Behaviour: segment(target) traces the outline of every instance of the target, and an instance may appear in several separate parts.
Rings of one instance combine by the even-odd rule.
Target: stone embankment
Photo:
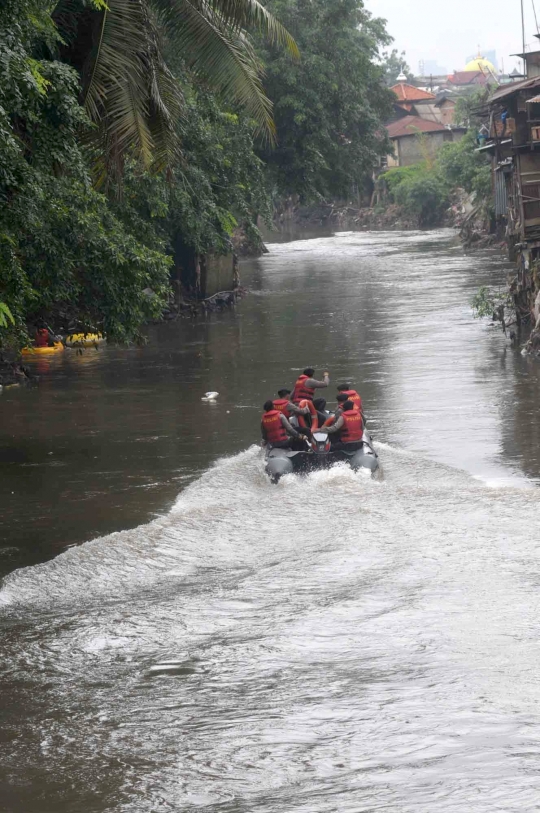
[[[359,208],[348,205],[333,203],[320,203],[307,206],[291,205],[277,210],[273,221],[278,229],[291,225],[298,227],[326,226],[338,230],[413,230],[418,228],[417,218],[405,212],[395,204],[391,204],[383,211],[367,208]]]
[[[277,227],[282,229],[289,225],[293,225],[299,228],[318,226],[329,227],[336,230],[417,230],[421,228],[418,216],[393,203],[388,203],[383,207],[379,206],[372,208],[325,202],[306,206],[289,201],[275,211],[274,221]],[[461,238],[466,246],[487,246],[501,241],[496,235],[490,234],[490,221],[485,203],[477,200],[463,190],[457,190],[453,194],[451,204],[442,214],[439,222],[429,227],[454,227],[459,229]]]

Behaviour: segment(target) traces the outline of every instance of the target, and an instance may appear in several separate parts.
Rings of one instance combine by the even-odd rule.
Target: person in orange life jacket
[[[284,448],[290,448],[294,439],[300,439],[302,435],[311,436],[310,430],[306,428],[301,428],[297,431],[290,423],[284,413],[274,408],[274,403],[270,400],[264,403],[264,411],[261,422],[261,432],[264,446],[268,444],[273,447]]]
[[[278,393],[279,398],[273,400],[274,408],[283,413],[287,418],[291,418],[294,415],[309,415],[309,408],[307,407],[302,408],[293,403],[290,399],[291,390],[285,388],[279,390]]]
[[[313,401],[315,390],[319,388],[325,388],[329,386],[330,381],[328,371],[323,372],[323,381],[313,378],[315,372],[314,368],[309,367],[304,369],[303,373],[297,380],[295,384],[291,400],[296,404],[305,399]]]
[[[349,383],[344,383],[337,386],[338,393],[342,393],[346,395],[354,404],[361,412],[363,412],[362,401],[361,397],[356,390],[352,389]]]
[[[332,450],[337,450],[341,449],[351,451],[361,448],[362,444],[363,428],[363,420],[360,412],[351,400],[346,400],[343,404],[343,408],[341,413],[331,426],[327,427],[327,431],[332,441]],[[335,434],[336,437],[335,442],[333,437]]]
[[[343,410],[343,406],[346,401],[349,400],[347,395],[343,392],[339,392],[336,398],[337,404],[336,410],[334,412],[336,419],[342,414]]]
[[[41,320],[36,324],[36,328],[34,336],[34,341],[35,347],[43,348],[44,347],[53,346],[54,344],[53,338],[46,326],[44,322]]]

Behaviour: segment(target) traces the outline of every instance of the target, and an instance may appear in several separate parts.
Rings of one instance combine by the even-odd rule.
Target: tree
[[[390,87],[396,84],[397,78],[400,74],[406,75],[408,83],[414,81],[414,76],[406,60],[406,55],[404,51],[400,52],[396,49],[384,50],[382,54],[381,62],[385,77],[386,84]]]
[[[469,128],[477,130],[484,124],[489,124],[489,112],[487,104],[491,91],[488,85],[467,96],[461,96],[457,99],[454,112],[455,123],[464,125]]]
[[[271,138],[274,131],[270,103],[263,91],[260,79],[261,67],[247,36],[247,28],[255,28],[272,42],[287,48],[289,53],[298,56],[294,40],[273,16],[256,0],[90,0],[59,0],[53,15],[60,34],[59,56],[79,72],[82,86],[82,98],[89,117],[96,126],[94,137],[99,178],[103,182],[111,169],[119,178],[125,154],[135,154],[147,168],[160,169],[170,163],[178,145],[176,124],[184,109],[181,87],[172,74],[163,56],[165,35],[195,75],[201,76],[230,103],[239,103]]]
[[[54,36],[46,0],[6,0],[0,8],[0,25],[4,34],[0,43],[0,242],[0,299],[9,307],[16,323],[0,340],[18,347],[28,340],[27,324],[44,315],[57,327],[102,330],[112,339],[127,340],[138,337],[143,322],[159,316],[168,297],[170,259],[164,254],[165,244],[157,235],[150,248],[131,234],[110,208],[107,199],[93,189],[85,151],[79,139],[91,126],[78,100],[79,84],[76,72],[58,60],[35,57]]]
[[[489,158],[483,153],[477,152],[476,134],[474,130],[469,130],[460,141],[444,146],[437,155],[437,171],[448,186],[453,188],[460,187],[469,192],[476,192],[480,198],[487,199],[491,197],[491,168]]]
[[[185,101],[186,115],[182,122],[182,155],[172,167],[172,175],[142,172],[136,161],[128,161],[126,165],[123,196],[113,207],[130,232],[151,247],[158,235],[174,258],[174,276],[188,286],[197,287],[186,272],[199,254],[231,252],[232,230],[239,224],[256,235],[254,224],[258,214],[269,216],[268,200],[265,191],[262,161],[253,153],[253,137],[249,121],[240,115],[222,109],[216,96],[196,86],[185,74],[181,80]]]
[[[371,17],[360,0],[270,0],[269,7],[295,37],[303,58],[296,64],[284,53],[260,43],[261,58],[266,66],[265,89],[274,106],[274,118],[277,130],[277,146],[276,150],[264,149],[260,152],[268,167],[269,182],[276,195],[298,194],[305,201],[330,196],[348,196],[353,185],[362,183],[380,155],[389,151],[382,123],[391,111],[393,95],[386,87],[383,68],[377,62],[380,46],[390,42],[382,20]]]

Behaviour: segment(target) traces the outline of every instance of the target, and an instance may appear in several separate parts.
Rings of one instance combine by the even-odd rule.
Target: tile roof
[[[435,98],[434,94],[427,92],[407,83],[399,83],[391,87],[391,89],[400,101],[417,101],[425,99],[433,99]]]
[[[393,122],[386,127],[388,134],[391,139],[401,137],[415,135],[419,132],[427,133],[432,132],[447,131],[447,127],[440,123],[423,119],[417,116],[410,115]]]
[[[489,81],[488,75],[482,71],[458,71],[448,77],[448,81],[452,84],[461,86],[470,85],[486,85]]]

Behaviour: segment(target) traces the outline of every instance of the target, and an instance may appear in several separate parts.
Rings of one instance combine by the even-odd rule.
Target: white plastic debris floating
[[[206,401],[213,401],[218,397],[219,393],[215,391],[211,391],[211,392],[204,393],[206,394],[201,398],[201,400]]]

